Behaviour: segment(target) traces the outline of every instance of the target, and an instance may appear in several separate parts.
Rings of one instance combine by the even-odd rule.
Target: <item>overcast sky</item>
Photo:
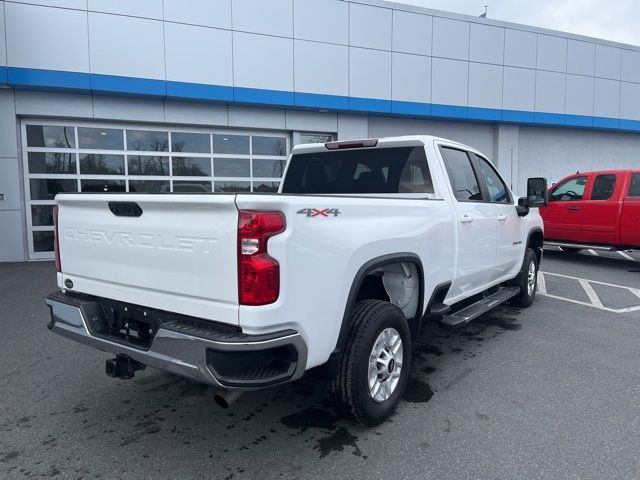
[[[422,6],[441,10],[478,16],[484,11],[484,5],[488,5],[488,18],[530,25],[558,30],[640,46],[640,0],[442,0],[395,0],[396,2]]]

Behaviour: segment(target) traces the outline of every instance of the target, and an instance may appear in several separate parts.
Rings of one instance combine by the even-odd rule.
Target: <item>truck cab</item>
[[[578,172],[565,178],[549,189],[549,204],[539,210],[545,225],[545,237],[547,244],[557,245],[568,251],[577,251],[583,248],[604,248],[612,250],[623,249],[640,249],[640,170],[612,170],[592,172]]]

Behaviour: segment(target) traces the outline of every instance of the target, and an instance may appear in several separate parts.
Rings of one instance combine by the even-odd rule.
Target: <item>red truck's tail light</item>
[[[58,207],[56,204],[53,208],[54,237],[54,248],[55,266],[57,272],[61,272],[61,265],[59,243],[58,220]]]
[[[243,305],[264,305],[275,302],[279,295],[280,274],[278,262],[267,254],[267,246],[268,238],[284,231],[286,224],[284,215],[280,212],[270,211],[262,211],[240,210],[238,224],[238,277],[239,303]]]

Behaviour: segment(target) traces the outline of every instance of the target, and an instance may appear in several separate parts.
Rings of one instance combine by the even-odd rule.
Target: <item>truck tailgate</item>
[[[59,281],[71,280],[75,291],[230,324],[238,324],[237,261],[237,211],[234,195],[82,194],[63,194],[56,198],[59,204],[58,225],[62,276]],[[143,213],[136,217],[135,205],[139,206]]]

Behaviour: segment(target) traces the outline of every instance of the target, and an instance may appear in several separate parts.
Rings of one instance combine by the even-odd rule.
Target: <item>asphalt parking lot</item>
[[[409,389],[395,417],[379,427],[368,430],[336,419],[326,404],[324,384],[312,378],[244,396],[228,411],[213,405],[213,390],[149,368],[127,382],[105,377],[104,362],[109,356],[54,335],[46,329],[48,314],[43,298],[56,287],[53,263],[0,264],[0,407],[0,478],[112,479],[269,478],[592,479],[640,479],[640,255],[596,254],[589,252],[571,255],[547,250],[542,268],[541,293],[533,307],[522,311],[506,306],[460,329],[446,329],[433,324],[426,328],[416,348]]]

